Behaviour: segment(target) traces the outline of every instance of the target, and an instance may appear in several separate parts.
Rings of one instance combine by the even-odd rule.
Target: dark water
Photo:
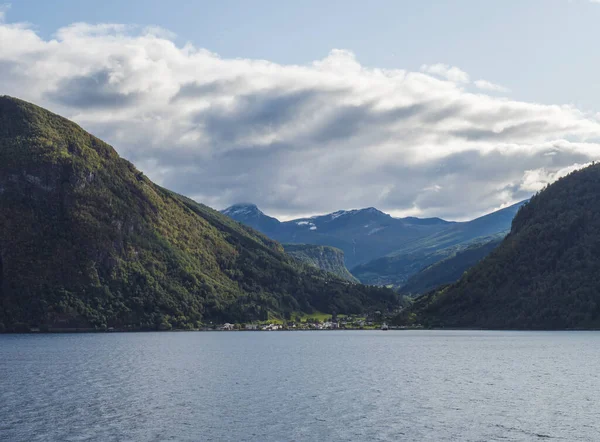
[[[299,441],[312,440],[335,441],[522,441],[541,440],[600,441],[600,332],[526,332],[412,331],[338,332],[216,332],[0,336],[0,441]]]

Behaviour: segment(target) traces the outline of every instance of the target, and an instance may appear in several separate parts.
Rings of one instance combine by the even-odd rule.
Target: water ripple
[[[433,331],[339,332],[250,333],[167,333],[0,336],[0,441],[285,441],[325,440],[336,441],[466,441],[595,440],[600,432],[600,407],[594,397],[600,389],[600,376],[596,369],[600,363],[600,332],[525,333],[521,332],[437,332]]]

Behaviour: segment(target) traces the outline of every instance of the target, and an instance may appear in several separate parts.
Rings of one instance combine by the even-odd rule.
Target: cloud
[[[497,84],[484,80],[478,80],[474,82],[474,83],[477,88],[488,91],[506,93],[511,91],[509,89]]]
[[[90,108],[102,108],[123,107],[135,104],[137,98],[140,97],[140,93],[136,92],[124,93],[119,90],[119,82],[111,80],[111,74],[108,70],[104,69],[99,71],[76,77],[65,78],[58,83],[57,88],[53,91],[48,92],[47,97],[51,100],[64,105],[73,107]]]
[[[447,65],[445,64],[439,63],[437,64],[429,65],[425,64],[421,66],[420,70],[423,72],[439,76],[447,79],[453,82],[458,83],[470,83],[470,78],[468,74],[460,69],[456,67]]]
[[[557,170],[551,171],[543,168],[532,170],[528,170],[524,172],[520,187],[523,191],[530,192],[537,192],[543,189],[546,185],[550,184],[574,171],[590,165],[592,163],[580,164],[577,163]]]
[[[263,60],[229,59],[189,44],[178,46],[167,31],[123,25],[78,23],[57,30],[53,39],[43,39],[29,26],[17,23],[2,23],[0,31],[0,94],[15,95],[67,116],[110,143],[158,183],[218,209],[239,201],[253,201],[269,214],[287,217],[374,206],[397,215],[438,216],[463,219],[525,198],[572,166],[597,160],[600,155],[600,120],[571,106],[545,105],[471,93],[463,89],[470,77],[455,66],[428,65],[419,72],[364,67],[349,50],[334,50],[322,59],[306,65],[283,65]]]
[[[9,9],[11,8],[11,4],[9,3],[3,3],[5,4],[0,4],[0,24],[4,22],[6,18],[6,14]]]

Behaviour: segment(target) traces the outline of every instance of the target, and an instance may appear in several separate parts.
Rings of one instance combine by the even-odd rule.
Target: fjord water
[[[595,441],[600,433],[600,402],[596,399],[600,388],[600,332],[396,331],[333,331],[329,332],[216,332],[38,335],[0,335],[0,440],[15,441],[213,441],[292,441],[315,440],[350,441],[486,441],[493,440],[524,441],[544,439]]]

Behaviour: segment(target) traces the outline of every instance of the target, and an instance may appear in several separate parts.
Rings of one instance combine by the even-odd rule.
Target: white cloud
[[[189,44],[179,48],[163,31],[118,25],[75,24],[57,31],[53,40],[45,40],[24,24],[0,24],[0,93],[27,99],[77,121],[86,129],[108,141],[158,183],[219,209],[238,201],[252,201],[269,214],[288,216],[373,206],[392,213],[463,218],[528,197],[545,180],[550,180],[565,168],[599,159],[600,120],[571,106],[543,105],[469,93],[462,88],[469,76],[455,67],[428,67],[419,72],[366,68],[349,51],[335,50],[323,59],[307,65],[283,65],[263,60],[227,59]]]
[[[480,89],[495,92],[499,92],[506,93],[511,91],[507,88],[502,86],[485,80],[478,80],[474,82],[475,86]]]
[[[584,164],[575,164],[553,171],[542,168],[534,170],[528,170],[524,172],[520,188],[525,191],[530,192],[537,192],[543,189],[546,185],[550,184],[559,179],[566,176],[572,172],[587,166],[591,165],[591,163]]]
[[[9,3],[3,3],[5,4],[0,4],[0,23],[3,23],[5,20],[7,11],[11,8],[11,4]]]
[[[470,79],[469,75],[465,72],[458,68],[454,66],[450,66],[446,64],[439,63],[437,64],[429,65],[425,64],[421,66],[420,70],[423,72],[439,76],[447,79],[453,82],[458,83],[469,83]]]

